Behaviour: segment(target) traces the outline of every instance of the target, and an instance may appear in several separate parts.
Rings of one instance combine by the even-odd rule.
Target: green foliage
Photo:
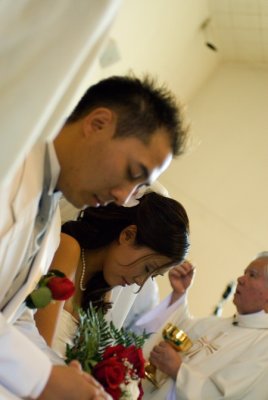
[[[95,364],[101,360],[106,347],[121,344],[127,347],[134,344],[137,348],[142,347],[145,341],[150,335],[145,332],[141,335],[136,334],[123,328],[117,329],[112,322],[107,322],[102,311],[103,310],[96,310],[90,303],[87,313],[81,309],[78,310],[79,320],[78,328],[73,341],[73,345],[71,346],[67,344],[66,355],[66,363],[68,363],[72,360],[78,360],[86,372],[91,372]]]

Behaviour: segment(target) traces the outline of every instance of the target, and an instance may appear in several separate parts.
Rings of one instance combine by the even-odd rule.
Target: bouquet
[[[79,323],[78,328],[71,346],[67,344],[66,359],[67,364],[74,359],[78,360],[85,371],[91,373],[103,386],[106,391],[112,396],[114,400],[138,400],[142,399],[143,393],[141,380],[145,375],[144,367],[145,363],[142,351],[142,347],[149,334],[145,333],[139,336],[134,333],[123,328],[117,329],[112,322],[106,321],[102,310],[97,310],[90,304],[88,311],[86,312],[79,310]]]

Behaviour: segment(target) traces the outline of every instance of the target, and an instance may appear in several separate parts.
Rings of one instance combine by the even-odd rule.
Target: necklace
[[[81,255],[82,269],[79,285],[81,291],[85,291],[87,287],[83,286],[83,282],[85,274],[86,269],[85,252],[83,247],[81,250]]]

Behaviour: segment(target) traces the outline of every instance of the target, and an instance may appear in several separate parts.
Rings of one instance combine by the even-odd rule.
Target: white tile
[[[210,0],[209,5],[212,12],[218,12],[225,13],[229,13],[230,9],[230,1],[232,0]]]
[[[268,29],[263,29],[261,32],[261,39],[263,43],[268,44]]]
[[[245,0],[246,13],[251,14],[255,14],[255,15],[260,13],[260,4],[259,0]],[[237,0],[232,0],[235,1]]]
[[[260,24],[262,29],[268,29],[268,15],[262,15],[260,19]]]
[[[227,29],[219,29],[218,31],[217,29],[217,34],[220,41],[225,42],[233,42],[234,40],[234,35],[232,31],[233,30]]]
[[[261,30],[245,29],[235,29],[234,32],[234,40],[235,40],[237,44],[241,45],[249,43],[259,43],[261,40]]]
[[[260,12],[262,15],[265,14],[267,15],[268,13],[268,0],[259,0],[260,2]]]
[[[217,45],[218,51],[222,58],[226,60],[233,61],[235,60],[235,48],[233,40],[229,40],[226,38],[222,38],[218,41]]]
[[[230,9],[232,13],[236,13],[238,14],[245,13],[246,6],[245,1],[246,0],[232,0],[230,3]]]
[[[254,46],[245,43],[242,45],[236,47],[237,54],[240,60],[243,61],[255,63],[259,63],[263,61],[263,55],[262,46],[258,43],[254,44]]]
[[[230,11],[236,14],[240,14],[253,15],[259,14],[260,10],[260,5],[259,0],[231,0],[230,3]]]
[[[266,63],[268,63],[268,43],[264,43],[263,46],[263,61]]]
[[[210,33],[213,38],[212,42],[217,46],[219,53],[222,59],[227,60],[237,61],[250,63],[254,62],[259,63],[267,62],[268,46],[268,0],[231,0],[227,1],[217,0],[210,0],[210,3],[214,10],[212,14],[212,21]]]
[[[260,21],[259,16],[255,15],[249,15],[233,14],[232,16],[232,20],[233,26],[239,29],[255,29],[259,28],[260,24]]]
[[[232,20],[231,15],[226,13],[227,14],[219,14],[215,15],[212,19],[214,26],[220,29],[229,29],[232,25]]]

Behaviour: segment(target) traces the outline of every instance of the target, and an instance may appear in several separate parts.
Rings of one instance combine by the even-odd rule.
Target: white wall
[[[116,43],[121,59],[115,63],[105,68],[99,68],[96,80],[115,74],[125,74],[131,71],[136,75],[141,76],[148,73],[162,83],[166,83],[178,97],[182,101],[188,101],[214,69],[219,61],[219,54],[211,51],[204,44],[205,38],[200,26],[209,13],[207,0],[124,0],[117,18],[112,29],[110,36]]]
[[[268,227],[268,69],[256,69],[236,64],[225,64],[220,67],[189,104],[188,110],[192,125],[195,148],[187,155],[175,161],[160,180],[168,189],[171,195],[184,204],[190,217],[192,246],[189,258],[197,263],[197,272],[194,286],[191,290],[190,304],[194,315],[203,315],[210,314],[227,284],[238,277],[257,252],[268,249],[267,233]],[[166,280],[159,279],[161,298],[170,290]],[[231,301],[224,309],[224,314],[234,311]]]

